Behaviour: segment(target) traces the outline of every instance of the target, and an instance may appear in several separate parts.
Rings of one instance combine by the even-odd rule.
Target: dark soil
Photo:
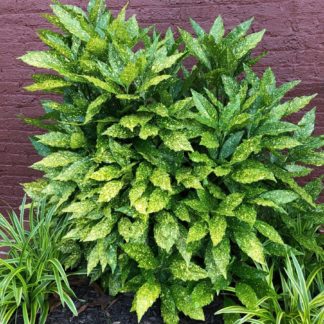
[[[74,301],[79,312],[79,316],[75,318],[68,308],[62,307],[56,298],[51,301],[52,307],[46,323],[49,324],[131,324],[138,324],[135,312],[130,312],[133,296],[125,294],[114,297],[110,297],[103,293],[99,286],[95,284],[89,286],[86,280],[79,280],[76,282],[72,282],[71,285],[79,300]],[[206,320],[204,322],[192,320],[184,316],[181,317],[180,324],[196,324],[200,323],[217,324],[223,323],[222,318],[213,314],[222,306],[220,302],[216,300],[212,304],[205,308],[205,316]],[[144,316],[140,323],[143,324],[163,324],[158,303],[156,303]],[[19,324],[23,324],[22,319],[15,322]]]

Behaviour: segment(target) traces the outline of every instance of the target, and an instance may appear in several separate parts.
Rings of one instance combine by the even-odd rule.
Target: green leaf
[[[187,49],[193,56],[197,57],[199,61],[200,61],[209,69],[211,69],[211,64],[209,60],[199,42],[197,39],[193,38],[191,34],[186,31],[182,30],[180,30],[181,37],[185,44]]]
[[[174,277],[183,281],[199,281],[199,280],[207,278],[207,272],[203,269],[197,265],[191,262],[188,266],[184,260],[176,260],[171,263],[170,269]]]
[[[215,43],[219,43],[224,35],[225,30],[224,27],[223,21],[221,16],[218,16],[214,22],[210,30],[209,34],[212,35],[215,41]]]
[[[257,213],[254,207],[250,205],[245,204],[241,204],[235,211],[235,217],[236,217],[240,220],[250,225],[251,226],[253,226],[255,222],[257,217]]]
[[[209,222],[209,230],[212,242],[214,246],[218,245],[223,239],[223,236],[224,238],[226,232],[227,224],[225,217],[220,215],[216,215],[212,217]]]
[[[242,203],[244,196],[244,194],[240,193],[233,193],[229,195],[219,204],[219,205],[216,210],[217,213],[221,215],[228,216],[233,216],[235,215],[234,210],[236,208]]]
[[[107,2],[104,0],[90,0],[87,8],[89,15],[90,21],[96,24],[99,19],[104,11],[106,6],[105,3]]]
[[[299,128],[296,129],[295,134],[296,138],[299,139],[306,139],[311,136],[314,130],[315,126],[316,112],[316,108],[313,108],[305,114],[298,124]]]
[[[238,167],[236,171],[233,172],[232,177],[234,180],[240,183],[247,184],[263,180],[269,180],[276,181],[276,180],[273,173],[265,165],[260,162],[254,161],[249,161]]]
[[[154,269],[158,266],[158,262],[154,256],[153,252],[151,250],[147,245],[148,244],[140,243],[127,243],[122,246],[122,247],[126,254],[137,262],[139,267],[145,269]]]
[[[70,135],[59,132],[51,132],[41,135],[37,135],[35,136],[38,140],[41,143],[45,145],[53,147],[66,148],[70,147]]]
[[[216,109],[204,96],[193,90],[191,90],[193,98],[194,103],[200,114],[204,119],[208,120],[208,122],[212,125],[216,125],[217,119],[217,111]]]
[[[123,84],[127,87],[129,87],[132,82],[137,78],[140,71],[139,70],[138,66],[133,62],[129,62],[125,67],[121,73],[120,75],[120,79]]]
[[[218,245],[213,247],[212,250],[214,261],[221,274],[223,275],[226,280],[227,278],[227,268],[229,264],[231,259],[230,250],[230,241],[228,238],[224,238]]]
[[[156,281],[149,281],[140,287],[136,293],[133,303],[132,308],[136,310],[138,320],[139,323],[145,313],[154,303],[158,298],[159,297],[161,292],[161,288],[160,284]]]
[[[262,30],[262,31],[255,33],[251,34],[247,36],[240,42],[237,44],[239,45],[234,48],[234,54],[237,59],[239,59],[243,57],[245,55],[251,50],[255,48],[257,44],[261,41],[265,32],[265,30]]]
[[[186,137],[185,134],[179,131],[167,131],[165,130],[160,133],[161,138],[166,146],[172,150],[175,151],[193,151],[193,149],[190,143]]]
[[[93,173],[88,174],[88,178],[91,179],[98,181],[109,181],[113,179],[119,178],[121,175],[121,168],[115,165],[108,165],[110,166],[105,166],[96,171],[92,172]]]
[[[153,172],[150,178],[150,180],[154,185],[155,186],[167,191],[172,192],[171,181],[169,174],[162,168],[156,168]]]
[[[157,222],[154,227],[154,237],[156,242],[158,246],[165,250],[169,253],[172,247],[175,243],[176,242],[179,235],[179,230],[177,221],[174,218],[170,213],[165,212],[161,212],[156,218]]]
[[[125,182],[121,181],[114,180],[107,183],[101,188],[100,193],[98,200],[98,202],[108,202],[117,196],[120,191],[123,187]]]
[[[204,36],[205,34],[205,32],[201,26],[195,21],[191,18],[190,17],[190,22],[192,27],[196,34],[199,38]]]
[[[157,61],[155,61],[152,67],[152,71],[155,73],[158,73],[173,66],[184,54],[182,53],[178,53],[180,54],[174,54],[170,56],[162,58],[158,58]]]
[[[281,237],[277,231],[270,225],[262,221],[257,220],[254,225],[254,226],[261,234],[269,239],[274,242],[280,244],[284,244],[284,243]]]
[[[139,113],[137,114],[127,115],[121,118],[120,120],[120,124],[124,127],[130,129],[132,132],[136,126],[144,126],[147,122],[151,120],[153,116],[150,114],[143,113]]]
[[[291,202],[299,198],[299,195],[292,191],[286,190],[272,190],[261,194],[260,197],[266,199],[268,199],[279,205],[286,204]]]
[[[205,280],[198,283],[197,284],[194,288],[191,294],[192,306],[194,308],[198,308],[203,307],[208,305],[213,301],[214,297],[214,293],[209,281]]]
[[[188,244],[188,243],[201,240],[202,238],[206,236],[208,232],[208,228],[206,223],[202,221],[201,221],[193,224],[193,226],[191,226],[189,230],[187,239],[186,243]]]
[[[244,161],[253,153],[255,153],[256,154],[260,152],[261,148],[261,138],[260,136],[256,136],[243,141],[236,149],[234,153],[230,162],[232,164]]]
[[[32,51],[19,58],[26,64],[39,68],[50,69],[52,69],[59,72],[62,71],[64,66],[62,61],[58,58],[58,56],[53,53],[49,51]]]
[[[247,284],[243,283],[238,283],[235,288],[235,291],[236,295],[244,306],[245,306],[249,309],[253,309],[258,308],[257,303],[258,305],[258,298],[255,292],[252,287]]]
[[[256,132],[256,135],[278,135],[282,133],[292,132],[297,130],[298,128],[296,125],[288,122],[282,121],[276,121],[270,122],[272,121],[267,121],[258,128]]]
[[[220,159],[223,160],[227,158],[232,155],[239,144],[244,134],[244,131],[240,131],[230,135],[224,143],[222,147],[221,148],[219,156]]]
[[[98,97],[92,102],[90,104],[88,107],[86,114],[85,120],[85,124],[91,121],[94,116],[101,111],[100,110],[100,109],[103,104],[109,99],[110,99],[110,95],[108,94],[103,94]]]
[[[161,299],[161,313],[163,320],[165,324],[176,324],[180,321],[179,320],[177,309],[171,292],[169,288],[164,287],[162,288]]]
[[[113,83],[110,81],[103,81],[95,77],[91,76],[83,75],[82,77],[91,83],[98,88],[104,90],[109,93],[117,94],[119,91],[118,87]]]
[[[168,79],[172,76],[170,75],[158,75],[160,76],[153,77],[153,78],[148,80],[142,84],[142,85],[139,89],[140,92],[144,92],[150,88],[150,87],[155,86]]]
[[[54,90],[62,88],[71,86],[73,84],[69,82],[64,80],[44,80],[46,81],[36,83],[25,87],[26,90],[29,91],[33,92],[36,91],[45,91]]]
[[[99,244],[97,243],[91,251],[87,259],[87,275],[89,275],[92,271],[98,264],[100,260],[100,256],[99,252],[100,252],[99,248]]]
[[[302,144],[297,140],[292,137],[284,136],[277,136],[279,137],[274,137],[270,139],[263,140],[263,145],[269,149],[272,150],[282,150],[286,149],[293,148]]]
[[[234,78],[224,75],[222,75],[222,81],[224,88],[224,90],[227,95],[230,99],[234,99],[239,90],[239,85]]]
[[[307,96],[297,97],[291,100],[279,105],[274,107],[270,112],[270,118],[276,120],[278,120],[283,117],[286,116],[290,115],[297,112],[305,107],[316,95],[316,94],[311,96]]]
[[[81,40],[87,42],[90,40],[90,36],[88,32],[83,29],[79,20],[72,15],[69,11],[65,10],[62,6],[56,5],[51,5],[51,7],[54,13],[59,19],[59,20],[64,26],[68,31],[77,37]]]
[[[118,224],[118,231],[120,234],[125,240],[128,243],[130,240],[135,241],[142,237],[147,229],[148,228],[148,224],[146,220],[140,220],[140,219],[134,222],[131,222],[129,218],[125,217],[122,217]]]
[[[251,258],[255,261],[262,264],[265,264],[265,260],[262,245],[253,231],[247,227],[243,226],[237,226],[234,230],[234,235],[236,242],[242,251],[244,252]]]
[[[110,234],[114,226],[117,221],[117,217],[115,217],[110,214],[106,216],[95,225],[91,228],[90,232],[87,235],[87,236],[82,240],[86,242],[91,241],[96,241],[105,237]]]
[[[76,153],[68,151],[58,151],[47,156],[43,159],[41,161],[37,162],[32,165],[32,168],[36,169],[41,170],[45,168],[52,168],[63,167],[68,165],[79,160],[80,159],[80,155]]]
[[[212,132],[203,132],[201,136],[201,140],[199,144],[206,147],[206,148],[213,149],[214,149],[219,147],[219,143],[216,134],[210,133]]]
[[[168,205],[169,201],[169,194],[165,191],[161,190],[160,188],[156,188],[152,193],[149,198],[147,209],[147,213],[154,213],[158,212],[162,210]]]

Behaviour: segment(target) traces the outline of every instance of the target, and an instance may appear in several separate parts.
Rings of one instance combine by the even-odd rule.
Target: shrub
[[[61,254],[59,250],[59,246],[61,241],[61,234],[64,230],[63,222],[58,222],[54,228],[52,220],[54,212],[53,208],[49,211],[45,212],[45,204],[43,201],[36,210],[31,206],[28,217],[28,225],[24,219],[26,213],[24,200],[20,208],[20,215],[18,216],[13,212],[9,214],[9,221],[0,213],[0,247],[4,247],[8,249],[8,256],[4,259],[0,259],[0,313],[1,323],[5,324],[9,323],[14,315],[18,315],[19,310],[22,312],[24,323],[45,323],[49,309],[49,296],[53,294],[58,295],[63,306],[67,305],[72,312],[77,315],[77,311],[71,298],[74,294],[69,285],[67,276],[60,262]],[[30,229],[24,228],[26,224]]]
[[[298,323],[308,323],[319,324],[324,322],[324,313],[323,309],[324,305],[323,265],[317,265],[307,277],[305,274],[306,270],[304,265],[300,264],[295,256],[292,254],[286,260],[284,271],[280,272],[280,283],[279,288],[272,278],[270,278],[270,284],[272,287],[272,293],[263,298],[259,299],[251,286],[243,283],[237,284],[234,290],[244,306],[233,306],[227,307],[217,312],[217,314],[225,314],[230,317],[237,316],[233,322],[237,324],[244,323],[277,323],[282,324],[287,323],[291,324]],[[237,314],[244,315],[241,319]]]
[[[299,243],[311,251],[315,245],[319,255],[323,252],[314,238],[293,236],[297,214],[317,215],[317,223],[323,222],[322,213],[307,188],[300,187],[294,179],[309,174],[313,169],[304,165],[323,165],[323,153],[317,150],[323,146],[323,137],[312,136],[315,118],[315,108],[307,112],[297,125],[287,121],[286,117],[304,108],[314,96],[300,97],[281,103],[283,96],[299,83],[293,81],[277,87],[274,74],[269,67],[260,78],[251,69],[260,57],[252,57],[251,52],[260,41],[264,31],[247,35],[252,19],[244,22],[225,35],[222,19],[218,17],[208,34],[195,21],[191,21],[197,37],[180,29],[180,37],[175,39],[170,28],[163,37],[153,28],[140,29],[135,18],[125,19],[125,7],[115,19],[105,7],[104,0],[89,2],[87,13],[77,7],[55,3],[52,7],[54,15],[46,15],[47,19],[60,29],[61,33],[43,30],[38,33],[51,50],[30,52],[20,59],[36,67],[54,70],[56,74],[37,74],[28,90],[63,94],[63,102],[48,100],[42,102],[46,114],[38,119],[26,118],[27,122],[47,130],[46,134],[34,136],[32,140],[43,159],[32,166],[44,172],[44,178],[25,185],[26,192],[35,200],[46,196],[50,203],[58,206],[57,216],[68,220],[70,228],[64,239],[67,267],[75,267],[86,258],[88,275],[94,280],[100,278],[111,295],[127,291],[136,292],[133,307],[140,319],[148,308],[160,297],[163,318],[166,323],[178,323],[178,311],[198,320],[204,320],[202,308],[213,300],[215,294],[243,276],[257,277],[255,263],[266,264],[266,255],[285,253],[287,248],[280,234],[295,248]],[[194,58],[197,64],[188,71],[183,64],[186,58]],[[317,224],[310,224],[312,233]]]

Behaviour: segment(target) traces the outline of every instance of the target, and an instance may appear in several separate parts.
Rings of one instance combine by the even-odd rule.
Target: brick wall
[[[208,28],[219,13],[223,16],[226,26],[230,28],[251,16],[255,17],[254,30],[266,28],[267,33],[260,49],[271,51],[258,67],[260,71],[266,66],[271,65],[277,76],[279,82],[302,78],[303,82],[293,94],[300,95],[318,92],[318,96],[313,102],[318,108],[316,133],[323,133],[324,125],[324,5],[323,0],[129,0],[129,14],[135,13],[142,24],[154,23],[163,31],[170,25],[176,29],[177,26],[189,28],[189,16]],[[36,29],[49,27],[40,14],[48,11],[50,0],[0,0],[0,209],[7,205],[16,206],[21,199],[23,193],[19,183],[26,182],[37,176],[28,166],[39,159],[28,140],[28,136],[36,131],[20,122],[16,116],[20,114],[37,115],[41,113],[39,102],[41,95],[26,93],[22,87],[30,83],[33,70],[16,59],[28,50],[36,50],[42,47],[35,33]],[[111,9],[117,10],[121,8],[126,1],[108,0]],[[67,3],[86,6],[88,0],[64,0]]]

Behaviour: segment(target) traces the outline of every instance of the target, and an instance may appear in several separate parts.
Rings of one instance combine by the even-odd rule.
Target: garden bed
[[[97,284],[91,284],[85,279],[74,279],[70,284],[79,300],[74,300],[79,313],[78,317],[73,316],[68,308],[63,308],[60,304],[59,299],[53,297],[51,301],[51,310],[46,323],[51,324],[66,324],[70,323],[77,324],[138,324],[135,312],[130,312],[133,296],[130,294],[119,295],[115,297],[111,297],[105,294]],[[223,323],[222,317],[213,315],[222,305],[218,299],[204,309],[206,321],[202,322],[193,320],[182,315],[179,323],[184,324],[199,323],[218,324]],[[157,302],[143,317],[140,324],[163,324],[160,312],[160,306]],[[23,324],[23,319],[19,317],[17,324]]]

